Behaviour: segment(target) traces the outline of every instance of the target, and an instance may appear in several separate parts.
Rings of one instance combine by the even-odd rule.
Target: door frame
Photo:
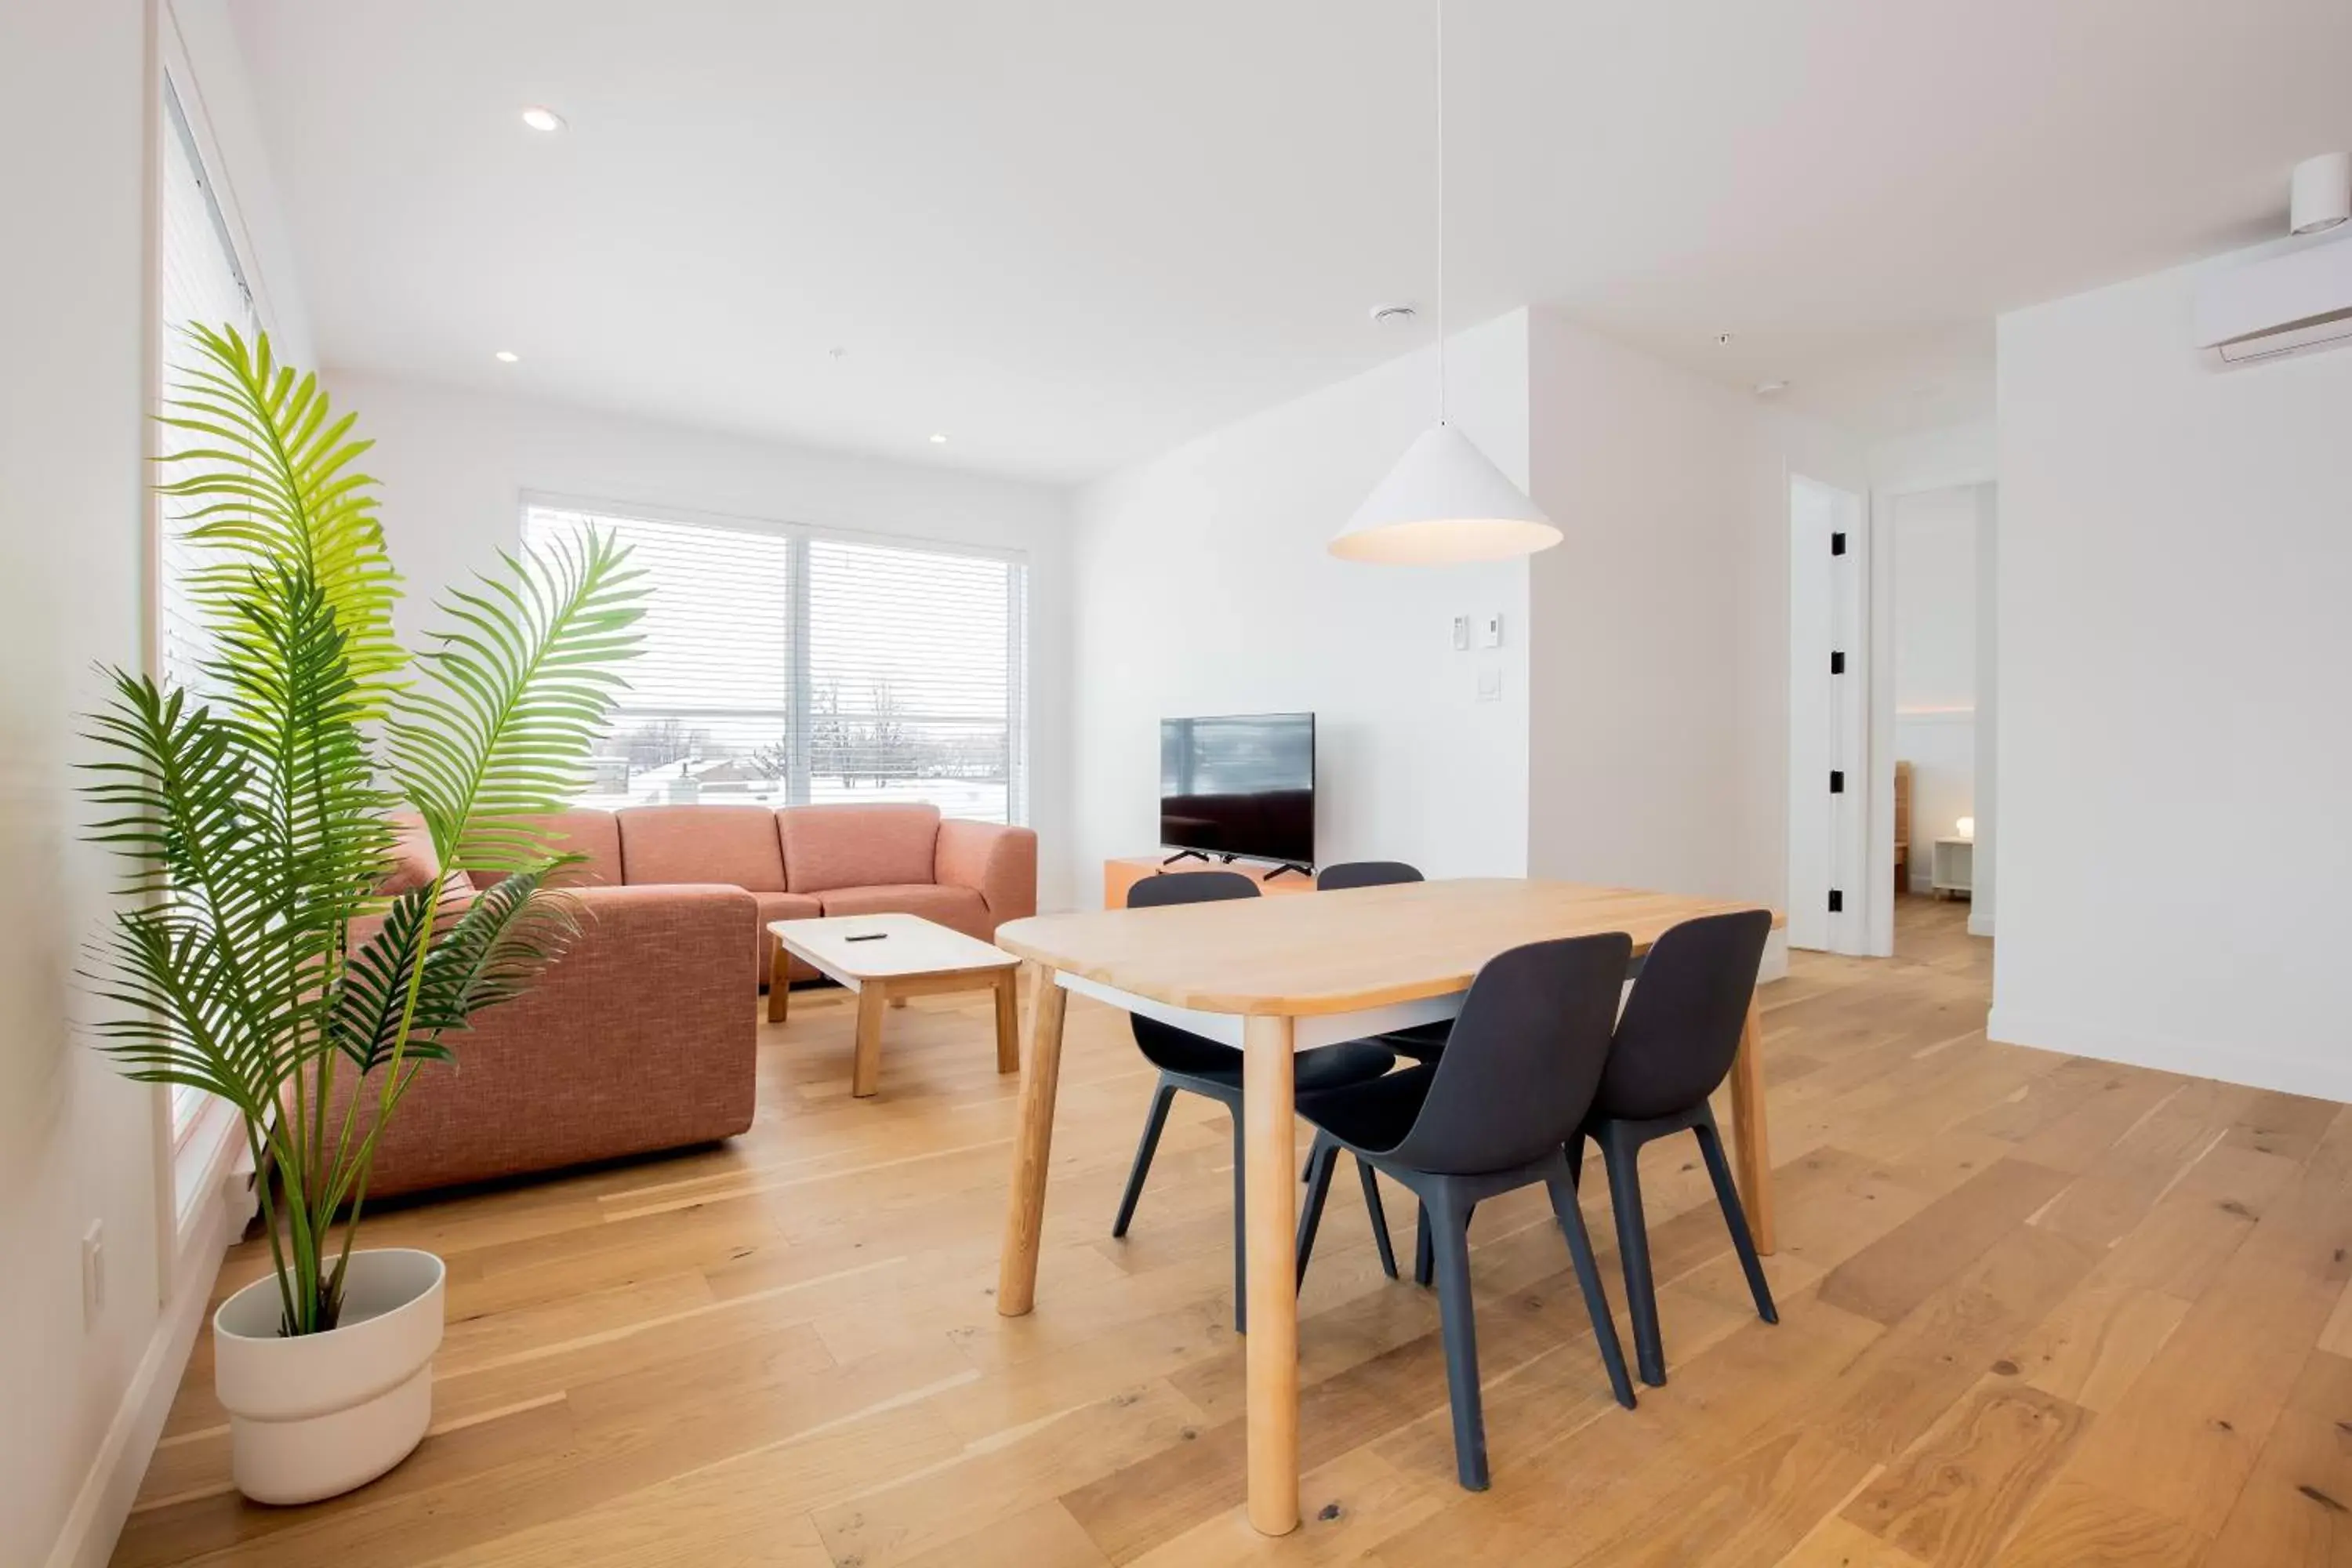
[[[1790,468],[1786,474],[1784,495],[1790,551],[1786,803],[1789,945],[1854,955],[1866,953],[1874,909],[1868,856],[1874,811],[1869,779],[1873,681],[1873,542],[1867,494]],[[1799,501],[1808,490],[1828,503],[1818,521],[1802,516]],[[1804,818],[1820,811],[1819,855],[1799,849],[1815,836]],[[1844,791],[1832,795],[1828,774],[1833,768],[1844,773]],[[1827,654],[1843,653],[1843,674],[1832,676]],[[1818,713],[1827,734],[1800,735]],[[1830,535],[1845,534],[1843,552],[1832,552]],[[1841,909],[1830,912],[1825,895],[1839,890]],[[1801,694],[1811,684],[1817,700],[1808,703]]]

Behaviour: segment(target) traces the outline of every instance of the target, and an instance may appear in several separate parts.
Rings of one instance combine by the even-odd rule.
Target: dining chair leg
[[[1768,1323],[1778,1324],[1779,1319],[1769,1286],[1762,1268],[1711,1111],[1703,1107],[1693,1128],[1759,1318]]]
[[[1615,1397],[1622,1407],[1635,1408],[1635,1394],[1626,1369],[1621,1343],[1572,1181],[1556,1177],[1546,1183],[1556,1217],[1569,1245],[1595,1338]]]
[[[1307,1161],[1308,1185],[1299,1217],[1296,1246],[1297,1282],[1303,1284],[1340,1149],[1328,1135],[1318,1132]]]
[[[1433,1274],[1433,1255],[1429,1211],[1425,1202],[1419,1205],[1416,1225],[1416,1250],[1414,1278],[1416,1285],[1426,1288],[1432,1284]]]
[[[1612,1205],[1635,1340],[1636,1358],[1642,1382],[1654,1386],[1664,1385],[1666,1376],[1638,1172],[1639,1143],[1614,1128],[1605,1124],[1599,1137],[1607,1168]]]
[[[1367,1210],[1377,1250],[1385,1276],[1393,1281],[1400,1277],[1374,1170],[1370,1163],[1359,1158],[1357,1163]]]
[[[1142,1190],[1177,1089],[1163,1076],[1159,1081],[1131,1167],[1111,1233],[1115,1238],[1126,1236]]]
[[[1446,1363],[1458,1478],[1465,1490],[1487,1490],[1489,1480],[1475,1342],[1475,1314],[1468,1260],[1466,1211],[1442,1193],[1430,1215],[1441,1315],[1441,1334]]]

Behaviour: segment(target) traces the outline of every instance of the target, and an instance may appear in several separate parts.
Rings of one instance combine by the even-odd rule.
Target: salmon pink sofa
[[[450,1038],[457,1060],[425,1065],[379,1145],[370,1191],[375,1196],[466,1184],[724,1139],[752,1123],[757,1016],[753,991],[770,973],[769,921],[889,911],[913,913],[986,940],[1001,923],[1035,912],[1036,839],[1031,829],[943,818],[928,804],[767,807],[750,804],[567,811],[541,821],[553,847],[585,858],[569,875],[584,916],[579,942],[523,996],[480,1014],[470,1030]],[[422,834],[409,834],[390,891],[423,884],[436,870]],[[340,1077],[333,1109],[339,1116],[353,1085]],[[452,889],[456,907],[479,889]],[[368,1123],[373,1079],[359,1119]]]

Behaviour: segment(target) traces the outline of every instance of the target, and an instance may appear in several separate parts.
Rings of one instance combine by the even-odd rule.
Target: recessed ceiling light
[[[555,132],[564,129],[566,123],[563,118],[551,110],[542,106],[530,106],[520,110],[521,121],[530,128],[541,132]]]
[[[1757,395],[1763,396],[1776,395],[1788,390],[1790,383],[1785,380],[1770,380],[1758,384],[1755,388]]]
[[[933,444],[945,444],[949,437],[943,433],[932,433],[928,439]]]
[[[494,357],[501,363],[512,364],[519,362],[519,356],[515,352],[505,350],[496,351]]]

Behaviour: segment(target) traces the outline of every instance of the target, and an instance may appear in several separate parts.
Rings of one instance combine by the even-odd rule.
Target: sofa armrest
[[[970,888],[981,893],[993,926],[1036,913],[1036,834],[1031,828],[948,818],[940,823],[937,838],[934,880],[940,884]]]

